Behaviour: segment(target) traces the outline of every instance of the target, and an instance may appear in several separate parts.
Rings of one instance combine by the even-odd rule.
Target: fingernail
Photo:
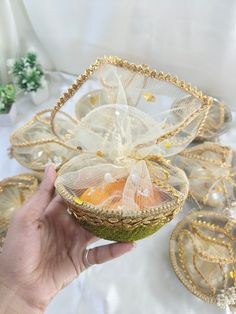
[[[50,163],[48,163],[45,168],[45,174],[46,176],[50,173],[52,169],[56,169],[54,168],[54,164]]]
[[[50,171],[51,165],[49,164],[47,164],[45,168],[45,173],[44,171],[45,175],[48,175],[49,171]]]
[[[126,243],[129,245],[129,251],[131,251],[135,249],[137,247],[136,242],[135,242]]]

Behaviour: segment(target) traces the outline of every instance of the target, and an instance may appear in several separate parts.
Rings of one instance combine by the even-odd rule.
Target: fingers
[[[89,237],[88,235],[86,241],[87,239],[87,245],[90,245],[98,241],[100,238],[97,237],[89,233]]]
[[[101,264],[116,258],[130,251],[135,247],[135,243],[113,243],[111,244],[102,246],[87,250],[85,250],[83,258],[83,262],[85,267],[86,268],[95,264]]]
[[[64,215],[68,214],[66,212],[67,205],[66,205],[61,197],[57,195],[57,196],[53,198],[53,199],[49,204],[47,208],[46,212],[52,214],[54,211],[58,216],[61,212]]]
[[[56,177],[56,172],[53,166],[49,164],[45,169],[44,177],[37,191],[29,200],[26,204],[26,209],[29,213],[30,211],[35,214],[33,215],[39,216],[43,213],[51,201],[53,197],[54,191],[54,184]]]

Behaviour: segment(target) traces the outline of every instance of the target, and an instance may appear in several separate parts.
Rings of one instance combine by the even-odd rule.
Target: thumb
[[[51,201],[53,197],[54,193],[54,184],[56,177],[56,172],[53,166],[51,165],[47,165],[49,166],[46,166],[43,179],[38,189],[28,201],[25,205],[24,207],[25,207],[28,213],[30,213],[30,212],[36,216],[40,216],[45,210]]]

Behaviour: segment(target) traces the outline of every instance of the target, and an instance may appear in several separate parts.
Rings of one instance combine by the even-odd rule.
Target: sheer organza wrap
[[[211,207],[226,208],[234,207],[236,204],[236,176],[235,153],[230,148],[214,143],[206,143],[189,148],[180,153],[175,159],[175,164],[185,171],[189,180],[190,189],[189,191],[190,195],[197,201]]]
[[[79,153],[60,168],[56,184],[57,190],[67,203],[70,210],[85,228],[99,236],[109,239],[122,241],[138,239],[148,235],[154,232],[165,223],[171,220],[182,207],[188,192],[188,182],[183,172],[169,163],[164,157],[172,156],[182,151],[201,131],[208,112],[212,104],[212,99],[201,92],[175,77],[151,69],[145,65],[135,65],[116,57],[106,57],[98,60],[86,70],[58,100],[52,113],[52,129],[55,135],[61,139],[59,115],[61,109],[78,122],[70,136],[64,140],[66,144],[77,149]]]
[[[170,241],[170,257],[172,265],[176,274],[184,285],[188,289],[194,294],[203,300],[210,303],[215,303],[223,309],[231,309],[235,314],[236,294],[235,286],[236,280],[236,220],[230,218],[223,214],[212,211],[195,211],[185,217],[174,229]]]
[[[232,114],[228,107],[223,102],[218,100],[214,98],[212,104],[209,109],[207,113],[201,128],[199,130],[195,139],[196,141],[200,141],[213,139],[226,132],[229,130],[232,124]],[[195,102],[195,98],[192,96],[187,96],[183,104],[183,100],[179,100],[174,104],[173,109],[176,111],[183,106],[189,107],[191,108],[193,103]],[[180,116],[182,113],[180,111]]]
[[[116,57],[107,57],[98,60],[85,71],[58,101],[52,116],[52,126],[55,133],[60,139],[60,122],[58,121],[60,109],[63,105],[63,110],[69,114],[75,119],[80,120],[96,108],[102,106],[109,104],[119,104],[131,106],[142,111],[151,117],[155,122],[158,127],[159,131],[156,135],[156,141],[159,145],[158,151],[165,156],[170,156],[183,150],[202,130],[206,116],[212,104],[212,98],[202,95],[202,92],[173,76],[150,69],[145,65],[139,65],[131,64],[126,61]],[[78,142],[74,141],[74,145],[78,147]]]
[[[24,166],[31,169],[39,171],[43,170],[46,164],[51,163],[57,168],[67,160],[71,158],[76,151],[73,147],[65,144],[65,139],[69,137],[77,123],[70,116],[62,112],[61,111],[58,118],[59,124],[58,128],[61,139],[53,134],[50,121],[51,110],[45,110],[38,113],[28,122],[13,133],[10,138],[11,146],[11,153],[16,160]]]
[[[185,199],[188,183],[185,177],[181,171],[167,170],[160,165],[153,163],[151,156],[159,153],[159,146],[155,143],[157,135],[161,132],[160,128],[151,117],[138,109],[127,105],[118,105],[105,105],[95,109],[82,118],[76,130],[74,138],[70,144],[79,143],[82,151],[79,155],[73,158],[63,166],[57,179],[56,185],[62,185],[81,201],[87,202],[104,209],[128,211],[137,210],[141,210],[149,208],[156,208],[161,204],[170,202],[174,199],[170,193],[176,191],[181,193]],[[170,186],[172,190],[165,190],[165,185]],[[159,186],[161,182],[165,182],[162,188]]]
[[[203,125],[202,129],[199,133],[196,139],[197,140],[207,140],[213,139],[224,133],[226,133],[230,128],[232,124],[232,113],[224,102],[214,98],[213,101],[212,105],[208,112],[207,117]]]

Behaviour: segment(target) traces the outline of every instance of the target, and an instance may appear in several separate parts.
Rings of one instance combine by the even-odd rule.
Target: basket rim
[[[55,184],[55,188],[64,201],[70,204],[74,209],[77,207],[78,211],[82,210],[88,213],[91,213],[106,217],[123,218],[139,218],[137,217],[144,218],[153,215],[157,217],[163,217],[168,216],[175,212],[176,208],[179,208],[184,201],[184,198],[177,199],[177,197],[173,200],[171,202],[165,203],[157,208],[144,209],[139,211],[132,211],[112,210],[100,208],[88,203],[84,202],[80,204],[76,203],[73,199],[74,198],[66,189],[63,185],[59,184]],[[162,209],[167,209],[165,211]]]
[[[188,188],[185,194],[177,190],[171,186],[175,193],[173,196],[173,200],[168,202],[164,203],[156,208],[145,209],[137,211],[131,210],[133,211],[112,210],[100,208],[91,204],[84,202],[79,204],[74,201],[75,196],[70,193],[63,184],[58,183],[56,179],[55,187],[60,196],[74,208],[82,209],[88,213],[95,213],[98,215],[110,217],[117,217],[121,218],[128,217],[147,217],[151,215],[158,217],[158,212],[161,217],[164,213],[166,217],[167,216],[176,212],[174,211],[182,205],[187,197],[188,193]],[[172,165],[165,159],[161,158],[156,160],[161,164],[163,164],[167,167],[173,170],[178,172],[182,177],[186,179],[186,183],[188,184],[185,173],[179,168]],[[66,163],[58,170],[57,177],[61,175],[66,167]],[[148,156],[151,158],[158,158],[158,156]],[[169,185],[166,183],[167,187]],[[176,204],[176,206],[173,205]]]

